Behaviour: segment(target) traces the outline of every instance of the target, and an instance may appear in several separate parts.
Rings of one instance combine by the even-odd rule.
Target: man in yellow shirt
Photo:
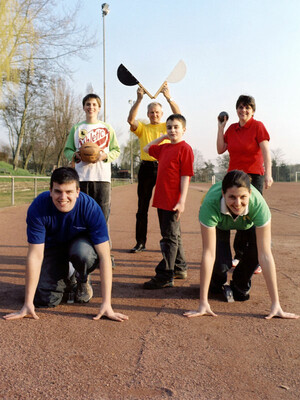
[[[141,161],[138,176],[138,210],[136,216],[136,244],[129,252],[134,253],[144,251],[147,237],[148,211],[153,189],[155,185],[156,181],[158,163],[156,159],[145,153],[143,149],[148,143],[161,136],[166,134],[166,123],[161,121],[163,114],[161,103],[153,102],[148,105],[147,114],[151,124],[144,124],[136,119],[139,107],[145,93],[142,88],[138,88],[137,93],[137,99],[131,109],[127,120],[130,126],[130,130],[139,138],[141,153]],[[180,113],[179,107],[170,96],[169,88],[166,83],[161,91],[171,107],[172,113],[176,114]]]

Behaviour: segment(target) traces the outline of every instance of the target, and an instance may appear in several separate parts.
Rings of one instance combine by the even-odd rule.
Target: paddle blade
[[[120,82],[125,85],[129,86],[133,86],[138,84],[139,83],[137,79],[131,74],[123,64],[120,64],[117,71],[117,76]]]
[[[186,73],[186,65],[183,60],[180,60],[169,75],[166,80],[167,82],[174,83],[178,82],[183,79]]]

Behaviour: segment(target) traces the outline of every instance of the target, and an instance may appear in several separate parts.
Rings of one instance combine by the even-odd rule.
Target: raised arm
[[[200,301],[198,310],[184,313],[185,316],[190,317],[195,317],[205,315],[209,315],[216,316],[216,314],[212,311],[208,302],[208,295],[211,278],[214,264],[215,260],[216,248],[216,229],[214,228],[206,227],[201,224],[202,245],[203,249],[200,271]]]
[[[179,107],[171,97],[167,83],[166,82],[162,89],[162,92],[164,96],[169,104],[173,114],[179,114],[181,113]]]
[[[276,270],[274,259],[271,250],[271,223],[269,223],[263,227],[257,227],[256,232],[258,255],[259,262],[262,268],[262,270],[267,287],[271,300],[271,309],[270,313],[265,319],[270,319],[274,317],[289,318],[296,319],[300,317],[296,314],[288,313],[284,312],[280,306],[277,283]]]
[[[138,126],[138,122],[136,119],[137,113],[145,92],[142,88],[139,87],[137,90],[137,99],[131,108],[128,117],[127,122],[129,123],[131,131],[135,131],[136,130]]]
[[[128,319],[128,316],[119,313],[115,313],[112,308],[111,303],[112,277],[112,270],[110,253],[109,240],[100,244],[94,246],[99,258],[99,263],[101,284],[102,304],[101,304],[99,313],[92,319],[96,320],[100,319],[102,316],[106,316],[107,318],[121,322]]]
[[[164,135],[163,135],[155,139],[149,143],[143,148],[144,152],[147,152],[145,153],[149,154],[149,150],[152,145],[156,145],[161,143],[163,140],[168,139],[168,135],[166,134]]]
[[[265,189],[267,189],[271,187],[273,183],[272,172],[272,165],[270,152],[269,145],[269,140],[265,140],[259,143],[262,153],[264,162],[265,174]]]
[[[29,244],[27,256],[26,268],[25,287],[25,300],[23,306],[19,312],[9,314],[4,316],[4,319],[9,320],[17,319],[25,317],[27,315],[31,315],[35,319],[39,319],[35,312],[35,308],[33,302],[40,275],[41,267],[43,261],[44,249],[44,244]]]
[[[227,120],[225,117],[223,122],[220,122],[218,119],[218,124],[217,143],[217,150],[218,154],[223,154],[227,149],[227,143],[225,143],[224,138],[224,131]]]

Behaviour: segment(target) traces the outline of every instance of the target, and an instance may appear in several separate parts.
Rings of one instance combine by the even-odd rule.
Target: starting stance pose
[[[289,318],[300,318],[296,315],[284,312],[280,305],[277,284],[275,264],[271,250],[271,216],[269,208],[262,196],[250,183],[250,178],[246,173],[236,170],[227,173],[222,182],[214,184],[206,195],[200,209],[199,218],[201,227],[203,250],[200,273],[200,304],[198,310],[186,312],[184,316],[191,317],[201,316],[206,314],[216,316],[216,314],[212,311],[208,302],[208,295],[209,289],[213,292],[223,292],[227,301],[244,301],[249,299],[249,293],[251,285],[251,278],[256,268],[257,254],[271,299],[271,310],[266,319],[274,317]],[[232,281],[227,285],[227,273],[231,266],[230,229],[243,230],[250,229],[254,224],[257,240],[250,241],[232,275]]]
[[[158,164],[156,158],[150,155],[144,151],[144,147],[150,142],[166,134],[166,123],[161,121],[163,114],[161,103],[154,102],[149,104],[147,115],[151,124],[144,124],[136,119],[137,113],[145,92],[142,88],[138,88],[137,93],[137,99],[131,109],[127,120],[130,126],[130,130],[138,137],[140,143],[141,157],[141,161],[138,176],[138,210],[136,216],[136,245],[129,251],[133,253],[137,253],[145,250],[147,234],[148,212],[152,192],[156,182]],[[179,108],[170,95],[167,84],[163,87],[162,92],[169,104],[173,113],[180,113]]]
[[[27,217],[27,233],[29,246],[27,255],[25,301],[21,311],[3,316],[7,320],[22,318],[29,314],[38,319],[34,307],[55,307],[63,300],[64,291],[75,291],[75,301],[82,303],[87,303],[93,295],[92,287],[90,283],[89,275],[99,264],[101,281],[102,301],[98,315],[94,319],[98,319],[104,316],[114,320],[121,321],[128,319],[126,315],[115,313],[111,306],[111,298],[112,276],[109,241],[106,222],[100,207],[92,198],[85,194],[80,192],[78,173],[72,168],[61,167],[55,170],[52,174],[50,182],[50,191],[41,193],[32,203],[28,210]],[[69,261],[73,264],[75,271],[74,276],[68,277]]]
[[[160,245],[163,258],[157,266],[155,270],[156,274],[151,280],[144,283],[144,289],[157,289],[174,286],[174,278],[183,279],[187,278],[187,267],[181,239],[180,216],[185,208],[185,204],[190,178],[193,174],[193,163],[194,157],[192,149],[183,139],[183,135],[186,129],[186,120],[181,114],[173,114],[166,120],[167,134],[153,141],[144,147],[144,151],[159,160],[157,180],[153,202],[153,206],[157,208],[161,233],[162,237]],[[166,138],[170,139],[170,143],[159,145]]]
[[[263,123],[254,119],[254,114],[256,110],[256,105],[255,100],[252,96],[242,95],[237,100],[236,105],[236,109],[239,122],[230,125],[224,135],[224,131],[227,120],[225,117],[223,122],[218,121],[217,150],[219,155],[227,151],[229,152],[229,164],[228,171],[235,170],[241,170],[250,175],[252,184],[262,195],[264,183],[266,189],[270,188],[273,182],[272,176],[271,159],[269,144],[270,137]],[[251,229],[237,232],[234,242],[235,258],[233,261],[234,266],[238,263],[248,241],[255,239],[255,227]],[[261,272],[261,267],[257,267],[255,273]]]

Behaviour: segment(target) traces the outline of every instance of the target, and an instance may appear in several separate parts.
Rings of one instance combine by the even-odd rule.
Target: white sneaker
[[[240,260],[238,259],[233,259],[232,262],[232,267],[234,268],[239,264]]]
[[[256,271],[255,269],[254,274],[260,274],[262,271],[262,267],[261,269],[260,265],[258,265]]]

